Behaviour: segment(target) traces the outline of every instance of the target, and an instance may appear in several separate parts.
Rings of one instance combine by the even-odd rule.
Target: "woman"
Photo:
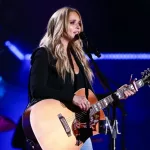
[[[81,17],[79,12],[75,9],[67,7],[65,7],[58,10],[53,14],[48,23],[47,30],[45,34],[40,43],[39,48],[36,49],[32,55],[31,59],[31,65],[32,65],[30,74],[29,83],[29,88],[30,106],[37,106],[35,105],[45,99],[50,102],[54,99],[60,101],[73,111],[78,111],[87,112],[86,117],[91,104],[87,99],[90,94],[94,92],[91,85],[93,80],[93,74],[91,69],[90,69],[83,50],[82,49],[82,42],[80,38],[76,38],[79,33],[83,31],[83,26]],[[88,137],[92,135],[91,130],[84,131],[80,130],[80,141],[84,142]],[[135,91],[127,90],[124,92],[125,98],[135,93]],[[45,149],[47,147],[42,145],[48,145],[46,142],[45,144],[43,139],[40,143],[42,148]],[[46,134],[43,130],[43,133],[37,136],[40,140],[40,136]],[[77,94],[76,92],[81,90],[84,94]],[[76,118],[80,116],[77,112]],[[78,141],[79,136],[76,136]],[[88,117],[87,120],[84,122],[88,122]],[[52,109],[57,109],[56,107]],[[76,144],[79,145],[80,143]]]
[[[45,35],[42,39],[40,43],[40,47],[37,52],[35,50],[35,54],[32,55],[32,66],[30,78],[30,87],[32,98],[54,98],[63,101],[72,102],[76,105],[80,107],[81,109],[86,110],[90,107],[89,103],[85,97],[78,96],[74,95],[74,81],[75,77],[79,72],[79,68],[76,63],[74,58],[70,52],[69,46],[73,48],[77,55],[80,62],[84,65],[85,73],[90,82],[92,82],[93,73],[89,67],[86,59],[83,52],[81,42],[80,40],[74,40],[75,35],[79,34],[83,29],[81,17],[78,11],[74,9],[65,7],[61,9],[54,13],[50,19],[47,27],[47,31]],[[71,63],[68,57],[68,53],[70,53],[71,58],[73,65],[72,67]],[[54,75],[54,68],[56,68],[56,71]],[[53,72],[53,77],[52,75],[49,71]],[[51,68],[47,67],[51,64]],[[47,54],[48,51],[49,57]]]

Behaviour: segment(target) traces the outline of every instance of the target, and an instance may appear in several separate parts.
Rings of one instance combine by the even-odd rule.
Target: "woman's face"
[[[70,12],[68,20],[68,27],[67,32],[68,36],[72,39],[76,36],[75,35],[80,33],[81,31],[81,21],[79,15],[75,12]]]

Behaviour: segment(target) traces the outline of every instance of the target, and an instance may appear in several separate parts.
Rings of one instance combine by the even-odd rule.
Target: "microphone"
[[[101,57],[101,55],[98,49],[93,46],[88,39],[84,32],[80,32],[79,34],[75,35],[75,38],[76,40],[80,38],[82,40],[83,44],[83,48],[85,52],[85,53],[89,54],[94,53],[97,57]]]

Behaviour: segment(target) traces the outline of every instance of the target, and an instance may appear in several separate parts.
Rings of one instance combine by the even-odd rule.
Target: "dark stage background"
[[[80,11],[83,20],[85,32],[90,40],[99,50],[102,54],[107,53],[134,53],[134,55],[144,52],[147,56],[150,51],[150,46],[149,42],[150,38],[150,20],[149,22],[150,14],[150,1],[146,0],[129,0],[123,1],[115,0],[111,1],[105,0],[97,1],[79,0],[66,1],[68,0],[61,1],[57,0],[53,1],[45,0],[46,1],[38,0],[40,1],[32,0],[33,1],[25,0],[0,0],[0,78],[0,115],[7,117],[14,121],[17,125],[17,127],[6,132],[0,132],[0,150],[13,150],[17,149],[21,150],[23,136],[20,128],[19,127],[19,120],[28,102],[27,89],[29,69],[30,67],[29,60],[20,60],[11,52],[9,50],[5,45],[5,41],[11,41],[24,55],[32,52],[37,46],[46,29],[47,23],[50,16],[59,8],[64,6],[68,6],[76,8]],[[149,118],[150,114],[150,95],[148,86],[141,88],[137,94],[122,102],[128,114],[124,121],[125,129],[125,144],[127,150],[149,150],[150,120]],[[129,82],[130,76],[132,74],[139,79],[141,78],[140,72],[150,67],[150,58],[146,60],[124,60],[120,59],[116,60],[96,60],[96,62],[109,81],[109,83],[113,90],[117,89],[119,86]],[[94,89],[97,94],[104,94],[108,93],[104,90],[96,77],[94,84]],[[94,150],[100,149],[107,149],[108,144],[106,135],[103,137],[107,140],[102,143],[98,142],[94,144]],[[117,116],[119,123],[119,128],[121,132],[122,122],[121,113],[119,109],[117,111]],[[121,135],[119,135],[117,139],[117,150],[121,150]],[[111,82],[115,82],[115,85]],[[97,135],[100,137],[103,135]]]

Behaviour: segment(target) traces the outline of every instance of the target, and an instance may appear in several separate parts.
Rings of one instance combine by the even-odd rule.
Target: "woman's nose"
[[[76,24],[76,28],[79,29],[80,28],[79,24]]]

